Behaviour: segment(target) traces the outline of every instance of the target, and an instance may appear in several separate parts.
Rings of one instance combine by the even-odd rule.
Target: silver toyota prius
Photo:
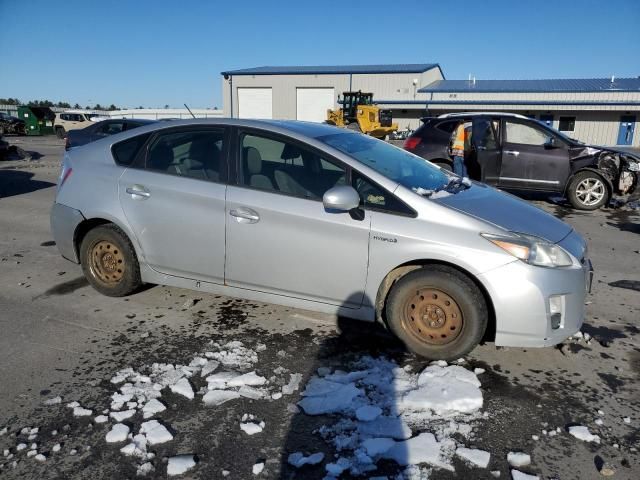
[[[162,122],[115,135],[66,151],[51,216],[51,229],[62,256],[80,265],[93,288],[106,295],[124,297],[145,283],[169,285],[330,313],[386,325],[413,352],[431,359],[454,359],[469,352],[490,333],[497,346],[541,347],[556,344],[580,329],[584,313],[584,302],[593,274],[584,239],[567,224],[521,200],[483,184],[461,178],[401,149],[359,133],[326,125],[302,122],[224,119]]]

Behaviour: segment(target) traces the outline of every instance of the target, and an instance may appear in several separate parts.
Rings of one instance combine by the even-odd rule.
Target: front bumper
[[[552,269],[532,266],[520,261],[516,261],[480,275],[479,278],[486,288],[492,300],[496,318],[496,345],[501,346],[528,347],[543,347],[557,344],[580,330],[584,318],[585,298],[590,285],[593,272],[589,260],[584,260],[582,266]],[[550,302],[551,297],[555,298],[561,306],[561,319],[559,325],[553,323]]]
[[[59,251],[63,257],[75,263],[80,263],[74,242],[74,236],[78,225],[85,220],[81,212],[77,210],[59,203],[54,203],[50,213],[50,219],[51,231]]]

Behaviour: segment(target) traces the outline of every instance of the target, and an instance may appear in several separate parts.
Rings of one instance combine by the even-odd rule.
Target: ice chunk
[[[170,390],[175,393],[179,394],[191,400],[194,398],[194,392],[189,380],[185,378],[182,378],[174,384],[170,386]]]
[[[320,463],[324,458],[324,453],[320,452],[315,453],[311,455],[307,456],[300,452],[296,452],[288,455],[288,463],[297,468],[299,468],[305,465],[314,465]]]
[[[94,422],[99,424],[101,423],[105,423],[107,422],[109,417],[108,417],[105,415],[99,415],[94,418]]]
[[[114,425],[113,425],[112,429],[108,432],[106,436],[106,442],[111,443],[121,442],[126,440],[130,430],[128,426],[124,424],[119,423]]]
[[[196,465],[195,458],[193,455],[177,455],[179,456],[170,457],[168,460],[167,469],[167,473],[169,476],[180,475],[186,472],[191,469]]]
[[[470,463],[481,468],[487,468],[490,460],[490,453],[482,450],[460,447],[456,449],[456,455],[469,463]]]
[[[264,398],[267,394],[261,390],[255,388],[250,386],[241,386],[238,392],[240,396],[256,400]]]
[[[217,369],[220,364],[220,363],[214,360],[208,360],[202,367],[202,369],[200,373],[201,377],[205,377]]]
[[[340,457],[336,462],[327,464],[325,467],[326,471],[331,475],[335,477],[340,476],[343,472],[351,467],[352,463],[348,458]]]
[[[145,476],[154,471],[154,467],[152,463],[150,462],[145,462],[137,467],[136,474],[138,476]]]
[[[515,480],[539,480],[539,476],[527,474],[514,469],[512,470],[511,471],[512,479]]]
[[[27,444],[23,443],[19,443],[16,447],[16,451],[20,451],[23,450],[27,448]]]
[[[1,436],[5,435],[8,431],[7,427],[3,427],[5,428],[0,429],[0,436]]]
[[[587,426],[569,426],[569,433],[573,436],[583,441],[591,442],[600,443],[600,437],[597,435],[591,434]]]
[[[530,455],[522,452],[509,452],[507,455],[507,460],[509,464],[513,467],[523,467],[529,465],[531,461]]]
[[[233,378],[227,382],[227,386],[231,387],[252,386],[258,386],[262,385],[266,383],[266,378],[258,375],[253,371]]]
[[[155,414],[166,410],[166,406],[163,403],[156,399],[150,399],[142,408],[144,418],[150,418]]]
[[[392,447],[396,444],[395,440],[388,438],[383,437],[381,438],[371,438],[364,441],[362,445],[366,452],[370,457],[374,457],[384,453],[388,451]]]
[[[305,397],[297,403],[308,415],[318,415],[339,412],[351,407],[354,399],[363,393],[361,389],[357,388],[354,383],[343,384],[326,380],[315,376],[307,385],[306,390],[301,394]]]
[[[62,402],[62,398],[59,396],[55,396],[57,397],[50,398],[44,401],[43,404],[49,406],[59,404]]]
[[[382,409],[376,406],[366,405],[361,407],[356,410],[356,418],[361,421],[366,421],[366,422],[374,420],[380,416],[382,412]]]
[[[253,435],[262,432],[265,426],[265,424],[263,421],[258,423],[254,422],[249,422],[241,423],[240,425],[240,429],[249,435]]]
[[[426,463],[441,468],[449,470],[453,470],[453,468],[446,460],[443,455],[443,449],[451,449],[455,447],[455,442],[450,439],[446,439],[439,443],[432,433],[425,432],[418,435],[405,441],[398,442],[388,450],[382,454],[382,458],[393,460],[402,466],[414,464]]]
[[[117,422],[121,422],[135,415],[136,411],[135,409],[131,409],[129,410],[124,411],[112,412],[110,414],[111,419],[112,418]]]
[[[295,374],[290,374],[290,379],[288,383],[281,388],[281,392],[285,395],[289,395],[298,390],[300,383],[302,379],[302,374],[298,373],[293,373]]]
[[[45,462],[46,460],[46,459],[45,455],[41,454],[36,454],[34,457],[34,459],[41,462]]]
[[[470,413],[482,407],[483,401],[482,393],[479,388],[480,383],[475,374],[458,365],[443,367],[436,365],[430,365],[420,375],[418,379],[418,388],[412,390],[405,394],[400,403],[401,410],[418,411],[429,409],[438,414],[459,413]]]
[[[205,394],[203,398],[203,402],[208,406],[217,406],[222,404],[230,400],[236,399],[240,397],[240,395],[238,392],[225,390],[210,390]]]
[[[79,406],[78,406],[73,409],[73,415],[77,417],[87,416],[91,416],[93,412],[92,410],[83,408]]]
[[[239,373],[233,372],[219,372],[214,374],[207,377],[206,380],[208,384],[208,389],[210,390],[223,389],[227,388],[227,383],[232,379],[237,377]]]
[[[80,406],[80,403],[76,401],[72,401],[66,405],[68,408],[72,408],[72,409]]]
[[[152,445],[163,443],[173,440],[173,435],[168,431],[166,427],[156,420],[152,420],[142,423],[140,429],[140,433],[145,435],[149,444]]]
[[[252,468],[252,472],[254,475],[258,475],[259,474],[264,470],[265,464],[264,462],[259,462],[255,464],[254,464]]]

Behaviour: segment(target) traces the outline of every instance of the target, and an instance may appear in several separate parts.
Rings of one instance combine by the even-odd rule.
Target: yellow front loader
[[[391,133],[398,130],[398,125],[392,122],[392,115],[390,110],[383,110],[373,104],[373,93],[356,92],[344,92],[342,100],[338,96],[338,103],[342,107],[335,110],[328,110],[326,123],[355,130],[374,137],[383,139]]]

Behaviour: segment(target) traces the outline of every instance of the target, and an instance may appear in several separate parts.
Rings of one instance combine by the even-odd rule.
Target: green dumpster
[[[18,117],[26,122],[25,128],[26,135],[45,135],[54,134],[53,126],[55,115],[51,109],[47,107],[36,107],[18,106]]]

